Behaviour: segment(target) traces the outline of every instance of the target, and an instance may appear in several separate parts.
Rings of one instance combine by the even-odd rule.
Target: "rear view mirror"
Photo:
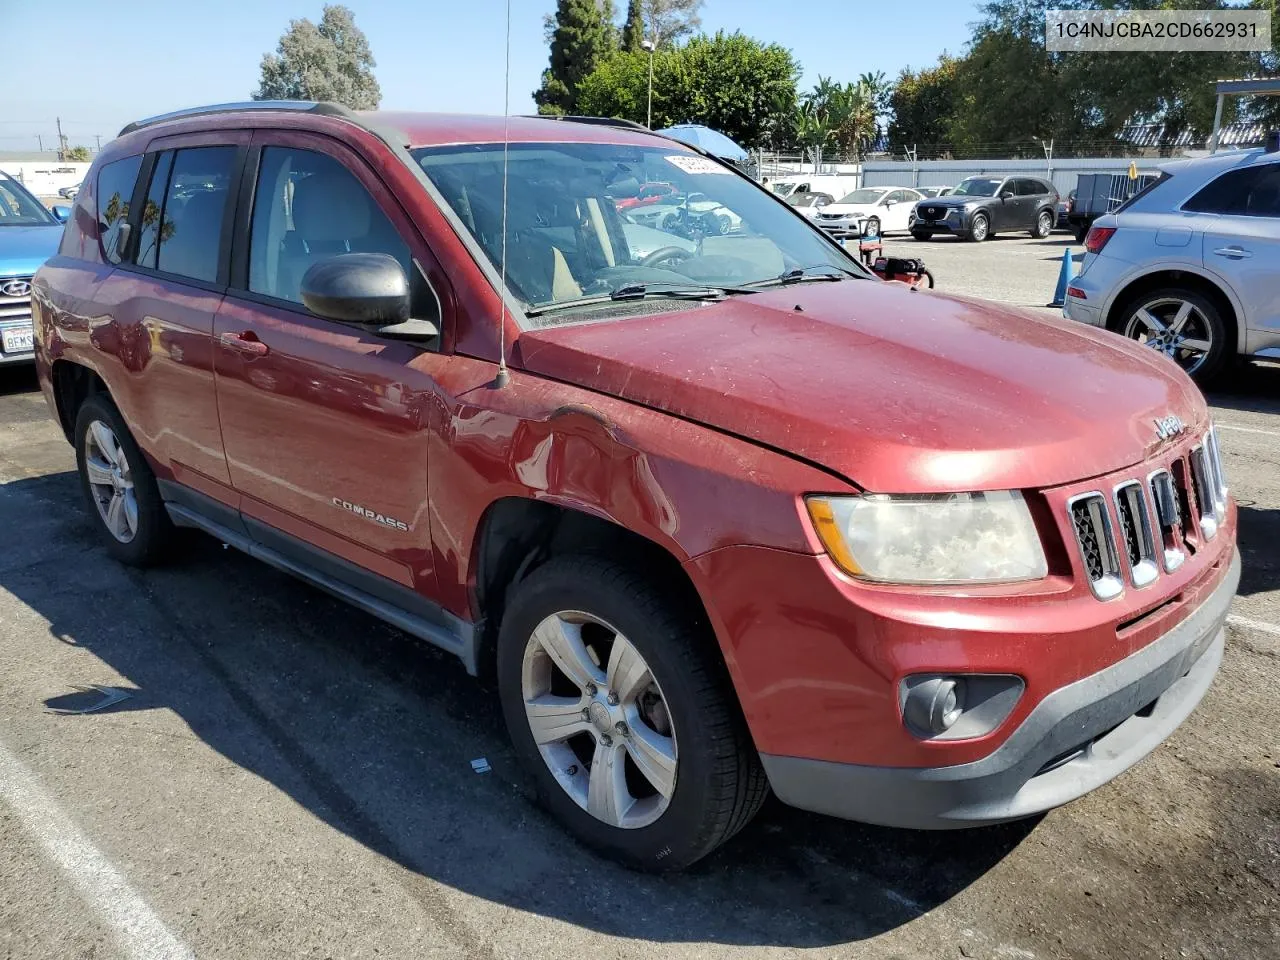
[[[410,319],[410,294],[408,280],[399,262],[389,255],[380,253],[351,253],[336,256],[313,264],[303,276],[300,287],[301,297],[306,307],[317,316],[344,322],[372,324],[398,324]]]
[[[64,223],[70,218],[72,212],[71,208],[65,205],[56,205],[51,208],[51,212],[58,221]]]

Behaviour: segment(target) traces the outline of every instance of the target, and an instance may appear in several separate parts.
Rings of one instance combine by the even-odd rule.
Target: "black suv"
[[[1055,225],[1059,195],[1056,189],[1045,180],[1029,177],[977,176],[966,178],[947,196],[917,202],[910,225],[911,235],[918,240],[929,240],[936,233],[951,233],[980,243],[999,231],[1026,230],[1035,238],[1046,238]]]

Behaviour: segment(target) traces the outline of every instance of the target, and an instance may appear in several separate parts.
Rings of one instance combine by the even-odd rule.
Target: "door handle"
[[[1252,258],[1252,253],[1239,246],[1233,245],[1231,246],[1217,248],[1212,252],[1216,255],[1236,260]]]
[[[236,333],[222,333],[219,339],[222,344],[240,353],[250,357],[259,357],[266,356],[269,351],[268,345],[261,341],[252,330]]]

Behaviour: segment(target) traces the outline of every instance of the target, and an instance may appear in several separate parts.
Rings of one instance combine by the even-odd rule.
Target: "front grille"
[[[1126,582],[1139,589],[1155,581],[1163,573],[1172,573],[1217,534],[1226,518],[1226,488],[1216,434],[1211,429],[1187,455],[1175,457],[1143,478],[1133,477],[1117,483],[1109,497],[1097,489],[1068,498],[1066,508],[1085,577],[1095,595],[1104,600],[1120,595]]]
[[[29,291],[32,277],[6,277],[0,279],[0,322],[19,320],[31,320],[31,300]],[[5,292],[5,286],[16,282],[25,285],[28,292],[16,295],[11,295]]]
[[[928,219],[942,219],[945,215],[944,208],[933,206],[925,206],[919,208],[922,217]]]

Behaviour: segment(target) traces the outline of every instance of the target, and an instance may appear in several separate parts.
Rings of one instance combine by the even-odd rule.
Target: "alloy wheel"
[[[1049,212],[1045,211],[1040,214],[1038,221],[1037,237],[1041,238],[1045,238],[1049,236],[1052,230],[1053,222],[1052,218]]]
[[[130,543],[138,531],[138,507],[131,468],[124,450],[110,426],[100,420],[92,420],[86,433],[84,466],[93,499],[103,523],[115,539],[122,543]]]
[[[601,619],[580,611],[563,611],[545,618],[534,630],[525,647],[521,681],[526,718],[540,753],[560,787],[583,809],[602,822],[625,830],[651,825],[666,811],[675,790],[678,760],[677,742],[666,700],[644,658],[627,638]]]
[[[987,219],[983,216],[979,215],[973,219],[970,230],[971,234],[973,240],[980,242],[986,239],[988,233],[989,227]]]
[[[1198,307],[1190,301],[1175,297],[1164,297],[1140,305],[1128,320],[1124,331],[1125,335],[1162,353],[1174,360],[1188,374],[1194,374],[1204,365],[1213,347],[1213,327]]]

